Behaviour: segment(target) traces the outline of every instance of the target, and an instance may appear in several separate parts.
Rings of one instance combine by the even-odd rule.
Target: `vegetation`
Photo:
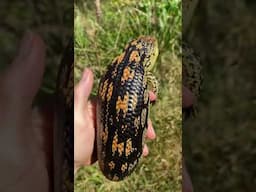
[[[256,166],[255,161],[255,138],[256,140],[255,129],[256,110],[255,105],[255,69],[256,58],[255,55],[256,42],[255,31],[256,27],[255,16],[255,10],[256,6],[255,1],[236,0],[232,1],[206,0],[201,0],[199,4],[186,37],[196,50],[201,55],[204,72],[204,78],[202,94],[200,100],[199,113],[197,117],[184,124],[183,149],[194,186],[194,190],[202,192],[209,191],[213,192],[226,191],[255,191],[256,182],[255,177]]]
[[[180,55],[181,49],[180,45],[181,35],[181,1],[174,0],[172,1],[163,0],[159,1],[143,0],[139,1],[134,0],[128,1],[115,0],[115,1],[106,0],[102,1],[101,8],[102,13],[101,17],[97,19],[95,5],[90,1],[77,1],[75,5],[75,83],[79,80],[82,72],[85,67],[89,67],[93,70],[95,78],[94,86],[92,95],[96,95],[100,78],[103,74],[108,64],[110,64],[115,57],[120,54],[126,43],[130,40],[140,35],[154,35],[158,40],[160,52],[154,72],[160,84],[160,92],[156,103],[151,109],[150,117],[153,122],[157,137],[154,141],[146,142],[149,146],[150,152],[149,156],[141,160],[136,170],[132,175],[122,182],[114,183],[104,178],[100,171],[97,163],[92,166],[82,168],[77,174],[75,180],[75,189],[77,192],[88,191],[116,191],[120,192],[137,191],[181,191],[181,84],[181,60]]]
[[[1,17],[0,40],[1,49],[0,56],[1,63],[0,64],[0,70],[1,70],[10,64],[13,60],[21,39],[25,32],[28,30],[38,33],[43,39],[46,45],[47,56],[46,57],[46,68],[42,86],[39,92],[39,97],[42,95],[54,93],[56,85],[56,80],[58,69],[64,50],[67,45],[70,38],[73,33],[73,20],[74,16],[73,11],[73,3],[67,2],[56,2],[54,3],[48,0],[43,0],[39,2],[27,1],[26,3],[16,0],[11,3],[7,1],[1,2],[1,6],[0,17]]]

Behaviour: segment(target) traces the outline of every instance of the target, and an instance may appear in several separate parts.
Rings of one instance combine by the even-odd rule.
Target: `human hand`
[[[89,165],[93,163],[97,160],[95,154],[96,147],[94,148],[95,139],[96,119],[96,100],[88,100],[90,94],[92,89],[93,83],[93,73],[89,68],[84,70],[82,78],[75,88],[74,95],[75,95],[74,102],[74,123],[75,121],[74,130],[74,150],[75,172],[79,167]],[[146,138],[153,140],[156,136],[151,122],[149,119],[147,132],[146,134]],[[143,151],[143,156],[147,156],[149,152],[147,145],[145,145]],[[156,97],[151,91],[149,96],[151,101],[156,100]]]
[[[190,176],[188,173],[183,157],[182,160],[182,191],[185,192],[193,192],[193,187]],[[191,107],[193,105],[194,101],[195,98],[193,94],[189,89],[184,86],[182,88],[182,107],[187,108],[187,107]]]
[[[182,87],[182,107],[185,108],[191,107],[194,103],[195,98],[194,95],[187,87],[183,86]]]
[[[37,191],[44,192],[48,191],[49,180],[46,165],[45,154],[43,150],[42,144],[39,139],[39,136],[32,125],[32,106],[33,100],[39,89],[43,76],[45,64],[45,45],[42,39],[37,35],[30,32],[25,35],[21,43],[18,53],[12,63],[5,71],[1,72],[0,81],[0,148],[1,146],[0,167],[1,171],[0,176],[1,183],[0,187],[0,191],[22,191]]]

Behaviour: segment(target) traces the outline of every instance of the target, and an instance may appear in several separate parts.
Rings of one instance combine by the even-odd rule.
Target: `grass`
[[[255,98],[256,93],[255,90],[255,53],[256,43],[255,30],[256,26],[255,17],[255,3],[252,1],[224,1],[213,0],[209,1],[201,1],[197,10],[189,31],[187,35],[189,40],[201,55],[204,71],[204,84],[202,94],[200,100],[200,112],[197,118],[189,120],[184,126],[183,149],[187,162],[189,171],[191,174],[194,185],[194,190],[202,192],[211,191],[211,192],[228,191],[255,191],[256,182],[255,177],[255,173],[256,169],[255,162],[256,153],[255,148],[255,121],[256,117]]]
[[[12,61],[15,55],[22,37],[27,30],[32,30],[40,35],[46,44],[46,63],[45,74],[39,94],[50,94],[54,93],[56,85],[56,79],[59,65],[64,51],[70,38],[73,33],[73,3],[67,2],[58,2],[54,3],[47,0],[43,0],[38,3],[29,0],[25,3],[17,0],[11,3],[7,2],[1,2],[1,9],[0,14],[1,18],[0,39],[1,50],[0,59],[1,60],[0,69],[1,70],[8,66]]]
[[[103,14],[101,20],[97,21],[94,7],[91,1],[76,1],[75,7],[75,83],[79,81],[82,71],[85,67],[89,67],[93,70],[95,78],[92,95],[96,95],[100,78],[103,74],[108,64],[110,64],[114,57],[120,54],[123,48],[128,41],[140,35],[153,35],[158,39],[160,52],[154,72],[160,84],[160,91],[157,102],[151,109],[150,117],[153,122],[157,137],[154,141],[147,142],[150,149],[150,153],[148,157],[141,160],[139,165],[134,173],[124,181],[116,183],[106,180],[100,171],[97,164],[80,169],[75,178],[75,192],[90,191],[115,191],[119,192],[138,191],[146,192],[151,191],[181,191],[181,91],[181,60],[180,56],[181,24],[181,1],[151,1],[147,0],[137,1],[123,1],[119,0],[111,1],[107,0],[102,2],[101,6]]]

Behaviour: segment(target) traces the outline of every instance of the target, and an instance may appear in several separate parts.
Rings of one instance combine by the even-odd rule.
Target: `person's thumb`
[[[93,84],[93,74],[91,70],[87,68],[86,68],[83,73],[82,78],[79,83],[75,86],[75,90],[74,95],[75,95],[75,99],[74,104],[75,102],[75,108],[77,108],[79,110],[83,110],[87,103],[89,97],[92,90]]]
[[[182,107],[185,108],[192,106],[194,104],[195,100],[193,93],[187,88],[184,86],[182,86]]]
[[[42,81],[45,65],[45,54],[46,54],[44,41],[42,39],[38,34],[30,32],[25,34],[25,35],[21,43],[17,56],[12,63],[9,68],[5,75],[6,78],[5,81],[6,92],[20,101],[25,105],[32,104],[32,101],[38,91]],[[13,92],[15,89],[15,93]]]

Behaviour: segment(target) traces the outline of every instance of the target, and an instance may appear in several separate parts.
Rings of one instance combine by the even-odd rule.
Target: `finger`
[[[43,105],[33,108],[32,119],[32,126],[35,132],[35,139],[38,144],[38,148],[36,149],[41,149],[46,155],[46,163],[47,169],[50,173],[52,170],[52,161],[53,148],[52,150],[53,142],[53,134],[54,118],[54,98],[52,98],[53,100],[45,103]]]
[[[91,117],[89,118],[93,120],[93,127],[97,127],[96,124],[96,104],[97,106],[96,101],[95,99],[93,100],[89,100],[87,103],[88,110],[87,110],[88,112],[88,116]]]
[[[145,157],[149,154],[149,150],[146,144],[144,146],[142,155]]]
[[[146,134],[146,138],[150,139],[151,140],[155,139],[156,135],[154,130],[153,127],[152,122],[149,118],[148,123],[148,128]]]
[[[86,68],[83,73],[82,78],[78,84],[75,87],[74,93],[75,97],[75,107],[77,107],[83,110],[87,103],[87,101],[92,90],[93,84],[93,74],[91,70],[87,68]]]
[[[12,66],[18,67],[16,66],[20,65],[22,66],[25,65],[21,62],[20,61],[28,56],[31,51],[31,46],[33,39],[35,35],[33,32],[27,31],[23,36],[23,37],[20,42],[18,52],[17,51],[16,56],[12,64]]]
[[[45,65],[45,44],[40,36],[31,32],[27,32],[21,42],[21,44],[17,56],[12,63],[6,75],[6,81],[11,91],[15,90],[17,99],[18,97],[24,103],[27,101],[31,103],[34,97],[37,93],[42,81]]]
[[[155,94],[151,91],[149,91],[149,98],[151,102],[155,101],[157,98],[156,94]]]
[[[193,94],[189,89],[184,86],[182,88],[182,107],[184,107],[184,108],[192,106],[194,102],[194,98],[195,99]]]
[[[187,171],[184,161],[182,159],[182,191],[189,192],[193,192],[193,187],[192,182],[190,176]]]

